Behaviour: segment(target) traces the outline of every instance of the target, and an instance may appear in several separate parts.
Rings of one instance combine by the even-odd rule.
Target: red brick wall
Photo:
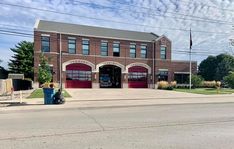
[[[126,66],[132,63],[137,63],[135,62],[143,63],[149,65],[152,69],[153,65],[152,57],[153,59],[153,43],[151,42],[146,43],[146,42],[120,40],[118,40],[103,38],[85,37],[70,35],[62,35],[62,51],[64,52],[62,60],[63,63],[70,60],[75,59],[80,59],[89,61],[95,65],[105,61],[113,61],[118,62],[123,65]],[[159,69],[169,69],[169,81],[173,80],[174,72],[176,71],[181,72],[188,71],[189,62],[179,62],[171,61],[171,41],[164,36],[155,41],[155,47],[156,50],[155,55],[156,59],[155,72],[157,73]],[[51,53],[45,53],[46,57],[50,57],[50,64],[52,64],[55,74],[52,79],[56,82],[59,81],[59,51],[60,43],[59,41],[60,35],[55,33],[48,33],[36,31],[34,33],[34,60],[35,72],[34,70],[35,76],[34,76],[36,82],[37,80],[39,61],[39,56],[41,52],[41,34],[50,34],[51,45],[50,43]],[[82,56],[82,38],[86,38],[90,40],[90,55],[86,56]],[[68,54],[68,37],[76,37],[76,54]],[[100,56],[100,43],[102,39],[108,41],[108,56]],[[120,57],[113,57],[113,53],[112,46],[114,41],[120,41]],[[130,43],[136,43],[137,47],[136,52],[136,58],[129,58],[130,49],[129,48]],[[140,44],[147,44],[147,59],[142,59],[140,52]],[[167,48],[166,55],[166,60],[160,60],[160,46],[164,44]],[[193,72],[196,72],[197,63],[193,63]],[[63,80],[65,83],[65,74],[63,71]],[[157,81],[157,78],[154,80]],[[98,73],[97,76],[98,79]]]
[[[160,48],[161,46],[165,46],[166,48],[166,58],[167,60],[171,60],[171,41],[165,37],[163,36],[157,40],[156,41],[155,46],[156,44],[155,48],[156,46],[156,59],[161,59],[160,56]]]

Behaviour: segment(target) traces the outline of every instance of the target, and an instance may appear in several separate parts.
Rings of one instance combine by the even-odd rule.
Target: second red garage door
[[[131,88],[148,88],[148,70],[146,68],[139,66],[132,66],[134,67],[130,67],[128,70],[128,87]]]

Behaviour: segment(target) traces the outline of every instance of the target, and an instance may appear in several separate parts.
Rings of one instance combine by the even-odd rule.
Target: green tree
[[[199,70],[198,74],[202,76],[205,80],[209,81],[213,81],[214,80],[219,81],[223,80],[223,77],[227,75],[229,71],[230,71],[234,70],[234,57],[230,55],[226,54],[221,54],[217,56],[210,56],[206,59],[201,62],[199,66]]]
[[[205,80],[209,81],[213,81],[215,79],[215,75],[217,66],[217,58],[213,56],[209,56],[209,57],[201,62],[198,69],[199,69],[199,75],[201,75]]]
[[[201,76],[197,75],[192,75],[191,82],[194,88],[200,87],[202,84],[202,83],[204,80]]]
[[[234,72],[231,72],[230,74],[224,77],[224,80],[227,85],[233,89],[234,89]]]
[[[43,55],[45,54],[41,54],[40,57],[40,63],[38,75],[38,79],[39,83],[40,83],[42,84],[51,82],[52,78],[52,76],[49,64],[48,63],[48,59]]]
[[[4,67],[0,66],[0,79],[6,79],[8,75],[8,72]],[[0,58],[0,64],[3,62]]]
[[[9,71],[13,73],[19,73],[24,74],[25,78],[29,78],[33,79],[34,62],[33,57],[33,44],[32,42],[23,41],[19,43],[15,46],[15,48],[10,49],[14,54],[8,65],[9,65]]]
[[[230,55],[221,55],[217,56],[217,58],[218,64],[216,69],[215,80],[223,80],[223,78],[229,74],[229,72],[234,70],[234,57]]]

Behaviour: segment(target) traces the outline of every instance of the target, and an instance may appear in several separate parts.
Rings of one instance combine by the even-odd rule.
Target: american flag
[[[192,48],[192,38],[191,27],[190,30],[190,51]]]

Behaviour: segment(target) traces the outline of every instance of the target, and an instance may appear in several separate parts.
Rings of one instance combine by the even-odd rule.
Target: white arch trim
[[[148,74],[151,74],[151,67],[149,65],[142,63],[132,63],[126,66],[126,73],[128,73],[128,69],[135,66],[140,66],[146,68],[148,70]]]
[[[111,61],[106,61],[102,62],[98,64],[97,64],[96,68],[96,72],[99,72],[99,68],[105,65],[113,65],[117,66],[121,68],[121,70],[122,74],[125,70],[125,66],[117,62]]]
[[[62,64],[62,70],[65,71],[66,71],[66,66],[71,64],[80,63],[85,64],[91,67],[92,71],[95,71],[95,65],[92,63],[88,61],[80,59],[75,59],[67,61]]]

